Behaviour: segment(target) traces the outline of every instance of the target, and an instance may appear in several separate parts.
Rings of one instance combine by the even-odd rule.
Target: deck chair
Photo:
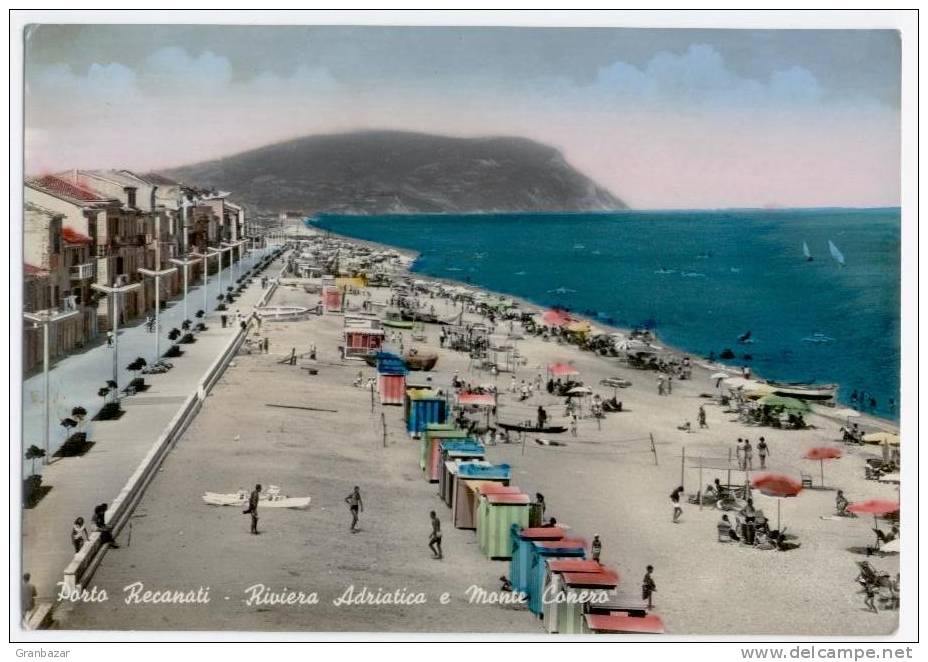
[[[813,480],[810,474],[801,473],[801,484],[803,488],[813,488]]]

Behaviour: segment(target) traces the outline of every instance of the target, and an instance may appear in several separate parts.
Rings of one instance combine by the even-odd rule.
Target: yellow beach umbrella
[[[899,446],[900,444],[900,437],[896,434],[881,431],[868,434],[862,437],[862,441],[869,444],[883,444]]]

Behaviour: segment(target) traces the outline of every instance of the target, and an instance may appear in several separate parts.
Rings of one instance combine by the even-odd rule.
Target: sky
[[[29,174],[75,168],[127,168],[144,171],[204,161],[299,136],[366,129],[400,129],[460,136],[519,135],[558,147],[569,163],[635,208],[897,206],[900,199],[900,44],[898,32],[886,30],[726,30],[666,29],[114,25],[30,25],[25,30],[25,171]]]

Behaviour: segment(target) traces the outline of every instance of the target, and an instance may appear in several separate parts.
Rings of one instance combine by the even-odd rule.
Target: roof
[[[499,505],[522,505],[527,506],[530,502],[529,496],[525,494],[514,494],[492,493],[485,496],[490,504]]]
[[[463,405],[490,406],[496,406],[496,399],[494,395],[490,394],[482,394],[467,392],[460,392],[457,397],[458,404]]]
[[[521,495],[522,493],[521,489],[515,486],[508,486],[495,482],[490,482],[485,484],[478,486],[477,491],[481,494],[485,495],[498,494],[516,494]]]
[[[585,549],[586,545],[586,541],[581,538],[564,538],[559,540],[537,541],[533,541],[533,546],[537,548],[550,550],[567,549]]]
[[[553,559],[548,562],[548,568],[553,572],[559,572],[582,573],[588,572],[595,573],[601,572],[605,569],[598,561],[581,559]]]
[[[577,573],[565,572],[563,575],[565,584],[572,587],[588,587],[615,588],[619,582],[619,575],[615,571],[604,569],[599,572]]]
[[[49,271],[37,266],[26,263],[24,265],[24,273],[26,277],[34,277],[38,278],[45,277],[49,276]]]
[[[68,227],[63,227],[62,230],[61,235],[65,242],[71,244],[90,244],[94,241],[90,237],[80,233],[73,229]]]
[[[26,201],[23,205],[24,212],[25,211],[31,212],[48,216],[52,218],[63,217],[64,214],[50,210],[34,203]]]
[[[154,184],[165,186],[176,186],[182,183],[155,172],[150,172],[142,174],[140,177]]]
[[[26,179],[26,185],[54,196],[80,204],[112,202],[116,200],[84,184],[80,184],[66,180],[56,175],[44,175],[37,177]]]
[[[539,527],[523,528],[519,531],[518,536],[523,539],[528,540],[557,540],[563,538],[567,531],[561,527],[555,526],[553,527]]]
[[[641,617],[628,615],[623,613],[614,613],[610,614],[584,614],[587,624],[590,630],[615,633],[627,633],[660,634],[664,632],[664,625],[659,615],[651,614]]]

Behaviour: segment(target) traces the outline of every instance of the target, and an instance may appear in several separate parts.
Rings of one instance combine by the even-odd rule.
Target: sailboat
[[[845,266],[845,259],[843,255],[834,243],[830,239],[828,242],[829,248],[831,255],[842,267]]]
[[[811,254],[807,244],[804,240],[802,244],[803,253],[805,257],[806,261],[810,262],[814,260],[813,256]]]

